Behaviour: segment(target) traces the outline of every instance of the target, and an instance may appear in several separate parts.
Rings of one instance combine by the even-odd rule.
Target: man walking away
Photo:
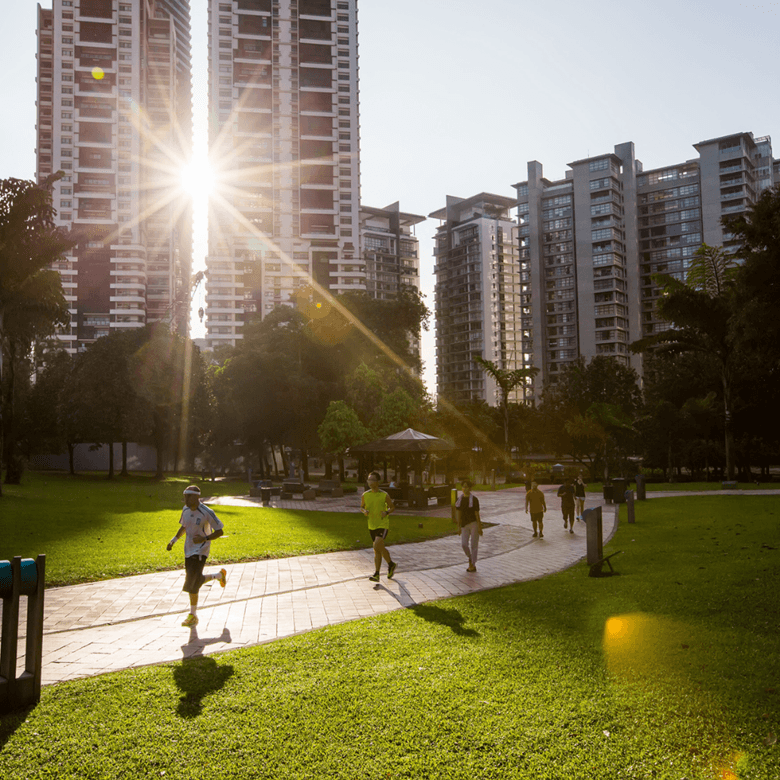
[[[361,511],[368,519],[368,527],[373,543],[375,562],[375,573],[368,579],[373,582],[379,582],[381,562],[383,558],[388,564],[388,578],[392,578],[396,568],[396,563],[392,561],[390,554],[386,548],[385,541],[389,532],[389,515],[395,508],[393,501],[387,493],[379,489],[379,473],[371,472],[368,477],[369,490],[364,492],[361,499]]]
[[[478,552],[479,537],[483,534],[480,515],[480,506],[478,498],[471,493],[473,485],[470,480],[464,480],[462,484],[462,494],[456,499],[456,517],[461,538],[462,547],[469,561],[467,572],[476,572],[476,564]]]
[[[530,511],[533,528],[533,537],[543,538],[543,515],[547,510],[545,497],[543,493],[539,490],[536,482],[531,482],[531,490],[526,493],[525,510],[527,514]]]
[[[563,515],[564,525],[564,529],[568,526],[572,535],[574,531],[575,491],[571,477],[567,477],[564,483],[558,490],[557,494],[561,499],[561,507]]]
[[[190,613],[181,625],[193,629],[198,623],[197,610],[199,589],[205,582],[215,580],[224,588],[226,583],[226,571],[223,567],[219,572],[206,575],[202,574],[210,549],[210,541],[224,535],[223,524],[212,510],[200,501],[200,489],[194,484],[184,490],[185,505],[180,520],[180,527],[167,546],[168,552],[183,534],[185,534],[185,581],[182,589],[190,594]]]

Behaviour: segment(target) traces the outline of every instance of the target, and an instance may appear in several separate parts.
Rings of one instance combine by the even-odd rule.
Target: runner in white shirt
[[[212,510],[200,501],[200,489],[193,484],[184,490],[185,504],[180,520],[180,528],[166,547],[169,552],[180,537],[185,533],[185,581],[182,589],[190,594],[190,613],[181,625],[192,629],[198,624],[197,609],[199,589],[206,581],[217,580],[224,589],[226,582],[226,571],[223,567],[218,573],[204,575],[203,570],[210,551],[210,541],[223,535],[223,524]]]

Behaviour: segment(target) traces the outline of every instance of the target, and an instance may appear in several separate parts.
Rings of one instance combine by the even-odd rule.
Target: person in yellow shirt
[[[389,516],[395,509],[394,503],[387,493],[379,489],[379,473],[371,472],[368,477],[369,490],[364,492],[361,499],[361,511],[368,519],[368,528],[372,539],[375,558],[375,573],[368,579],[373,582],[379,582],[381,562],[383,558],[388,564],[388,578],[392,578],[396,568],[396,563],[392,561],[390,554],[386,548],[385,541],[389,532]]]
[[[525,508],[525,512],[528,513],[530,508],[531,519],[533,527],[533,537],[543,538],[543,516],[547,509],[544,494],[539,490],[536,481],[531,484],[531,490],[526,493]]]

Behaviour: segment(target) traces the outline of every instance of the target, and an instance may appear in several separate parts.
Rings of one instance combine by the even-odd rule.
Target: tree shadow
[[[183,718],[190,719],[200,716],[203,710],[202,701],[204,697],[222,688],[227,680],[235,673],[232,665],[219,666],[213,658],[199,656],[183,660],[181,664],[174,669],[173,676],[178,687],[183,693],[177,708],[177,714]]]
[[[469,629],[464,627],[465,619],[457,609],[446,609],[430,604],[416,604],[409,608],[419,617],[429,622],[436,623],[451,628],[453,632],[461,636],[476,637],[480,636],[479,632],[473,629]]]

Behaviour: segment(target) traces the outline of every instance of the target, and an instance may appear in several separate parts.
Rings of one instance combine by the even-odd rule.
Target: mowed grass
[[[637,525],[622,524],[607,550],[625,550],[613,560],[620,576],[592,580],[584,564],[547,578],[460,598],[438,601],[260,646],[174,664],[120,673],[45,688],[38,707],[0,720],[0,777],[98,779],[239,777],[254,778],[409,778],[585,780],[734,780],[778,780],[780,773],[780,651],[779,634],[780,542],[778,500],[772,496],[659,499],[637,505]]]
[[[147,476],[107,481],[103,475],[71,477],[63,474],[35,473],[26,475],[22,486],[4,485],[0,508],[3,520],[0,538],[0,560],[16,555],[31,557],[46,553],[46,582],[51,587],[182,567],[183,543],[179,542],[170,553],[165,550],[169,539],[176,533],[183,503],[182,490],[194,480],[190,477],[169,478],[160,483]],[[213,507],[225,526],[225,536],[211,543],[211,563],[225,563],[371,547],[365,516],[356,511],[351,513],[316,511],[291,511],[270,508],[217,506]],[[449,518],[420,517],[394,515],[391,522],[393,544],[413,542],[453,533],[455,528]],[[246,482],[203,482],[199,482],[203,496],[246,494]]]

